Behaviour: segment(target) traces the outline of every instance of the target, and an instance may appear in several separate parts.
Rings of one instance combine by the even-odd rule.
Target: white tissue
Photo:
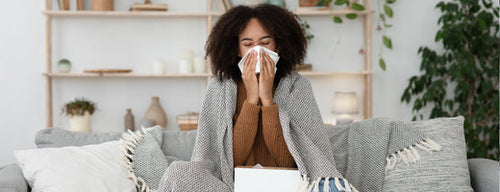
[[[276,65],[280,57],[279,58],[278,54],[264,47],[260,46],[256,46],[248,50],[244,57],[242,58],[238,64],[238,66],[241,72],[243,73],[243,70],[244,64],[251,50],[253,50],[257,51],[257,61],[255,69],[255,73],[260,73],[260,54],[261,50],[264,50],[270,57],[273,61],[275,70],[274,69],[275,74],[277,69],[276,66]]]

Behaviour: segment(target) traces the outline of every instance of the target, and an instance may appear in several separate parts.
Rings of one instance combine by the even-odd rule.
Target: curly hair
[[[277,71],[275,77],[275,84],[279,83],[279,80],[292,72],[295,65],[302,63],[306,54],[307,42],[303,31],[298,21],[301,19],[292,12],[274,5],[266,4],[261,4],[255,7],[238,6],[231,9],[220,17],[218,21],[212,29],[206,44],[206,53],[205,57],[210,59],[212,66],[212,73],[221,81],[225,79],[231,79],[237,83],[241,81],[241,73],[236,65],[242,58],[238,56],[239,50],[239,34],[244,30],[246,26],[252,18],[256,18],[263,26],[266,31],[275,38],[276,48],[279,52],[280,59],[277,64]]]

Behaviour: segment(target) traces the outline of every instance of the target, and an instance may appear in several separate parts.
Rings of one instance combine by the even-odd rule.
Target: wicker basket
[[[197,129],[198,123],[199,113],[193,112],[189,112],[191,113],[182,114],[178,116],[177,117],[177,123],[182,131],[188,131],[192,130]]]

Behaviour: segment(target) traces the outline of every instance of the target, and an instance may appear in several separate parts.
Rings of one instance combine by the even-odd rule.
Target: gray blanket
[[[236,108],[237,86],[233,81],[219,81],[214,79],[210,83],[203,104],[200,116],[197,136],[191,161],[177,161],[171,164],[163,176],[158,191],[211,191],[228,192],[233,191],[234,177],[232,134],[233,116]],[[333,151],[310,85],[308,80],[295,72],[281,80],[276,90],[274,100],[278,104],[279,116],[285,141],[304,179],[298,191],[309,191],[318,183],[320,178],[344,178],[336,169]],[[381,191],[383,186],[384,166],[389,169],[394,161],[402,158],[396,151],[410,151],[401,154],[405,156],[404,160],[411,162],[416,161],[417,157],[406,158],[407,154],[416,152],[409,147],[424,141],[424,136],[416,132],[408,133],[398,124],[388,120],[380,119],[354,124],[349,134],[348,142],[347,179],[345,191],[357,191],[353,186],[363,191]]]
[[[200,115],[197,137],[194,148],[192,157],[190,162],[174,162],[164,174],[160,187],[160,191],[187,191],[191,190],[202,191],[233,191],[234,178],[232,135],[233,117],[236,108],[237,86],[233,81],[228,80],[220,82],[214,78],[210,83],[205,97]],[[286,77],[282,78],[275,92],[274,101],[278,104],[279,116],[285,141],[297,165],[300,172],[304,177],[304,185],[309,187],[312,182],[306,182],[310,178],[314,180],[318,178],[342,178],[341,174],[336,169],[332,150],[309,81],[295,72]],[[186,178],[190,178],[191,182],[185,182]],[[193,181],[195,177],[202,180]],[[210,184],[203,181],[210,181]]]

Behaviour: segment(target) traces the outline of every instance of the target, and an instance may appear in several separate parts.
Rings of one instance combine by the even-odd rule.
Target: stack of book
[[[191,113],[182,114],[178,116],[177,117],[177,123],[183,132],[184,131],[188,131],[192,130],[197,129],[199,116],[199,113],[193,112],[189,112]]]
[[[294,67],[295,71],[312,71],[312,65],[310,64],[299,64]]]
[[[130,9],[130,11],[167,11],[168,9],[168,5],[166,4],[144,4],[134,3]]]

